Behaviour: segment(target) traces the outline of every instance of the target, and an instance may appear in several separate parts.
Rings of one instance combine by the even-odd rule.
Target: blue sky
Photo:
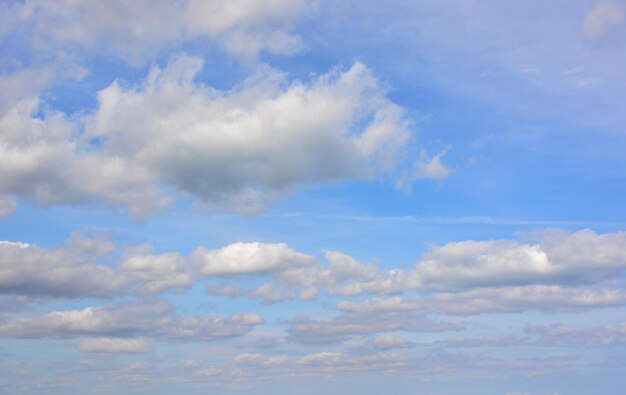
[[[0,392],[55,394],[168,394],[181,391],[192,394],[378,394],[391,391],[403,395],[467,394],[522,395],[616,394],[625,387],[626,335],[626,209],[625,134],[626,4],[623,0],[555,1],[392,0],[387,2],[338,0],[31,1],[3,1],[0,13]]]

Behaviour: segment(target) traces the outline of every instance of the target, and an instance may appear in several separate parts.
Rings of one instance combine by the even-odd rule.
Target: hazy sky
[[[264,394],[533,395],[620,394],[626,385],[626,0],[175,0],[4,0],[0,5],[0,394]]]

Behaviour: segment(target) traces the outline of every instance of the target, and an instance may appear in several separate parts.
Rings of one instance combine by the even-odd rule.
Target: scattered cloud
[[[558,324],[554,325],[529,325],[523,330],[527,334],[536,337],[535,341],[539,344],[560,347],[607,347],[613,345],[619,345],[626,344],[626,323],[599,326],[583,329],[577,329]]]
[[[536,285],[526,286],[483,288],[478,288],[456,293],[446,292],[423,296],[397,296],[385,298],[373,298],[355,302],[346,300],[339,302],[335,307],[341,311],[364,314],[374,314],[388,312],[402,313],[401,312],[439,313],[457,315],[467,315],[493,313],[509,313],[533,310],[553,312],[576,311],[581,311],[606,307],[623,306],[626,302],[626,292],[618,288],[612,288],[590,289],[586,288]]]
[[[90,240],[74,234],[62,248],[48,249],[23,243],[9,242],[0,242],[0,293],[30,296],[45,296],[70,298],[85,297],[112,297],[120,294],[124,291],[125,279],[109,267],[97,264],[97,259],[111,251],[113,247],[110,242],[103,240]]]
[[[154,255],[152,247],[148,245],[144,245],[126,250],[125,255],[120,265],[120,273],[125,276],[134,280],[138,283],[139,290],[150,292],[160,292],[165,290],[172,289],[181,291],[190,288],[193,284],[193,267],[179,253],[170,253],[158,255]]]
[[[459,324],[429,320],[423,313],[388,311],[387,312],[365,313],[355,313],[349,312],[327,320],[316,320],[306,316],[300,316],[292,321],[289,329],[290,339],[303,344],[327,344],[340,343],[355,335],[368,335],[380,333],[399,331],[418,332],[437,332],[461,330],[465,327]]]
[[[520,285],[536,283],[591,283],[614,277],[626,269],[626,252],[622,247],[626,241],[626,233],[597,234],[588,230],[572,233],[558,231],[549,231],[543,234],[540,244],[523,244],[516,241],[469,241],[449,243],[440,247],[433,246],[416,265],[416,275],[422,289],[447,289],[489,286]]]
[[[79,346],[79,351],[87,353],[101,353],[105,354],[112,353],[144,353],[149,351],[150,347],[149,343],[143,340],[135,339],[109,338],[88,338],[81,342]]]
[[[396,188],[397,188],[406,192],[411,192],[413,183],[417,180],[426,179],[443,180],[449,177],[452,172],[451,168],[442,163],[442,157],[449,151],[450,147],[447,147],[432,157],[430,158],[425,150],[421,150],[419,158],[414,161],[411,171],[405,177],[399,177],[396,181]]]
[[[6,319],[0,323],[0,336],[12,338],[69,338],[81,336],[124,337],[145,336],[162,337],[181,340],[189,339],[202,340],[241,336],[249,332],[256,325],[264,323],[263,318],[255,313],[238,314],[222,317],[178,317],[170,303],[162,301],[146,302],[132,301],[98,307],[89,307],[79,310],[53,311],[43,316],[27,319]]]
[[[201,266],[202,274],[209,276],[222,276],[261,275],[282,270],[295,266],[306,266],[315,263],[315,257],[300,253],[291,249],[285,243],[269,244],[254,242],[248,243],[235,243],[216,250],[197,249],[193,254],[193,258]]]

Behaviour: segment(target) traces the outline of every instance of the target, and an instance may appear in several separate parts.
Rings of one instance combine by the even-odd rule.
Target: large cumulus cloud
[[[96,204],[129,211],[138,216],[147,215],[165,207],[176,193],[196,198],[205,205],[250,213],[259,211],[270,202],[306,183],[317,183],[347,178],[368,178],[393,169],[402,155],[411,136],[403,110],[386,98],[386,91],[368,68],[359,62],[346,69],[335,69],[308,82],[288,82],[285,76],[271,69],[264,69],[231,90],[218,90],[194,80],[203,63],[200,58],[180,54],[164,67],[153,67],[143,82],[130,86],[117,81],[99,92],[97,108],[87,116],[71,117],[57,110],[43,108],[37,99],[18,100],[0,119],[0,191],[6,212],[15,196],[46,204]]]

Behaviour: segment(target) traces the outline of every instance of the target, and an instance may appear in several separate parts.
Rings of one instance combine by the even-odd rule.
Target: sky
[[[619,394],[626,386],[626,137],[626,0],[387,0],[108,0],[7,0],[0,3],[0,394],[149,394],[304,395],[331,394],[466,395],[556,395]]]

